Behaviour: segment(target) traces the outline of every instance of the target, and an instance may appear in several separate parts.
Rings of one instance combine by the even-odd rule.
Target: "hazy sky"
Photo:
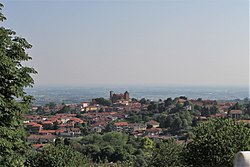
[[[36,85],[87,85],[91,84],[146,85],[171,85],[175,84],[190,85],[248,85],[249,79],[249,17],[249,7],[248,0],[149,0],[141,1],[123,0],[118,1],[99,0],[57,1],[53,0],[41,1],[30,0],[25,1],[1,0],[4,6],[3,12],[7,18],[3,25],[16,31],[18,35],[26,38],[34,47],[28,53],[34,58],[29,64],[37,69],[38,73],[35,77]]]

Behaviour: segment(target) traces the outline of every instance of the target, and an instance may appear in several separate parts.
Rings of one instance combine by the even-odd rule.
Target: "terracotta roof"
[[[70,118],[70,120],[80,123],[82,123],[84,122],[80,119],[75,117],[71,117],[73,118]]]
[[[39,132],[40,134],[45,133],[51,133],[51,134],[56,132],[54,131],[56,130],[40,130]]]
[[[159,132],[163,130],[160,128],[150,128],[152,129],[148,129],[145,131],[150,132]]]
[[[43,124],[53,124],[53,122],[51,121],[44,121]]]
[[[128,122],[117,122],[113,124],[116,126],[128,126]]]
[[[68,117],[75,117],[77,115],[75,114],[67,114]]]
[[[242,114],[242,111],[240,110],[231,110],[230,109],[229,114]]]
[[[71,128],[68,130],[75,132],[81,131],[80,130],[80,128]]]
[[[60,129],[54,131],[56,132],[63,132],[67,129],[65,128],[64,129]]]
[[[39,138],[44,139],[54,139],[58,137],[55,135],[40,135],[32,134],[27,138],[30,139],[41,139]]]
[[[34,122],[31,122],[25,125],[30,126],[37,127],[41,127],[43,126]]]
[[[68,126],[65,124],[61,124],[56,126],[63,127]]]

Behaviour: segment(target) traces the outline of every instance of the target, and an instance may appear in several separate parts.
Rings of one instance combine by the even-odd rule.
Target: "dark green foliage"
[[[167,107],[173,104],[173,102],[172,98],[167,98],[167,100],[164,100],[165,107]]]
[[[230,110],[242,110],[243,107],[242,106],[238,101],[235,105],[230,108]]]
[[[245,113],[249,115],[250,115],[250,103],[249,101],[246,105],[245,103]]]
[[[192,112],[188,111],[184,110],[184,111],[181,110],[176,113],[167,115],[163,114],[159,115],[157,119],[160,123],[160,127],[162,128],[166,128],[168,129],[167,131],[172,134],[175,135],[181,130],[185,130],[190,128],[192,125],[192,121],[194,117],[191,113]]]
[[[70,113],[70,106],[62,106],[64,107],[60,110],[56,112],[58,113],[68,113],[66,114]]]
[[[42,167],[40,166],[49,167],[77,167],[84,166],[84,165],[86,162],[86,158],[80,153],[76,151],[70,147],[59,144],[60,145],[54,146],[56,145],[51,145],[46,147],[40,152],[38,152],[30,153],[28,160],[25,165],[25,166],[30,167]]]
[[[219,113],[219,111],[218,107],[214,106],[209,107],[203,106],[205,107],[202,107],[200,111],[201,111],[201,116],[206,116],[207,117],[211,115],[213,115],[217,113]]]
[[[137,155],[134,162],[133,166],[136,167],[147,167],[148,165],[147,159],[143,156],[141,155]]]
[[[111,106],[111,101],[103,98],[102,97],[100,98],[96,98],[91,101],[93,101],[97,103],[98,104],[105,106]]]
[[[171,129],[175,130],[176,131],[181,129],[182,127],[182,121],[180,117],[176,116],[172,124]]]
[[[163,142],[157,143],[153,151],[153,153],[150,162],[150,166],[159,167],[178,167],[182,166],[182,162],[183,156],[182,158],[183,145],[179,144],[174,140],[172,139],[170,139]]]
[[[115,128],[115,126],[113,122],[110,122],[110,124],[109,122],[105,128],[105,131],[108,132],[112,132]]]
[[[147,109],[150,111],[153,111],[158,112],[158,104],[155,102],[150,102],[150,103]]]
[[[43,107],[41,106],[39,106],[36,111],[37,114],[42,115],[45,113]]]
[[[164,105],[164,103],[159,103],[158,106],[158,111],[161,113],[165,111],[166,109]]]
[[[186,158],[186,162],[188,166],[200,167],[204,166],[209,167],[213,166],[214,167],[227,167],[232,166],[234,155],[239,151],[250,150],[250,129],[244,124],[238,123],[233,120],[229,119],[214,119],[203,123],[199,124],[195,129],[193,133],[194,135],[193,141],[187,145],[187,150],[185,158]]]
[[[23,114],[28,111],[32,98],[32,97],[25,94],[24,88],[32,86],[34,82],[31,76],[31,74],[37,73],[34,69],[29,67],[23,66],[22,63],[31,59],[28,55],[25,50],[31,48],[31,45],[23,38],[15,36],[15,32],[9,29],[3,28],[5,27],[0,27],[0,94],[0,158],[0,162],[1,166],[22,166],[25,160],[24,154],[27,149],[27,145],[25,143],[25,132],[23,124]],[[3,16],[2,11],[3,5],[0,3],[0,21],[7,19]]]
[[[132,111],[128,113],[129,115],[126,119],[128,122],[133,123],[147,122],[152,119],[150,115],[150,114],[142,112],[141,112]]]
[[[144,98],[143,98],[139,101],[143,106],[143,104],[147,104],[147,100]]]
[[[107,162],[105,161],[117,163],[118,161],[123,162],[132,162],[138,149],[142,146],[141,141],[142,140],[135,139],[132,137],[130,137],[126,134],[121,133],[117,132],[109,132],[102,135],[98,134],[94,134],[83,137],[80,141],[74,141],[76,142],[71,141],[71,143],[72,147],[73,147],[81,152],[88,157],[94,162],[98,163],[103,162]],[[150,148],[152,143],[148,142],[143,142],[145,143],[145,147]]]
[[[45,105],[45,107],[49,107],[49,109],[55,109],[56,105],[57,104],[53,102],[49,102],[49,103]]]
[[[166,127],[171,127],[174,121],[173,116],[172,115],[168,115],[166,119],[165,126]]]

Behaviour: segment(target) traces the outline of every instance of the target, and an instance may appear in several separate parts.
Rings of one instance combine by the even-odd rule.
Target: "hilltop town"
[[[136,137],[147,137],[151,139],[162,139],[175,138],[179,143],[188,142],[192,135],[192,128],[196,126],[200,122],[208,121],[211,118],[231,118],[250,124],[250,109],[248,99],[238,102],[219,102],[215,100],[189,99],[184,96],[178,97],[174,99],[170,98],[153,101],[145,98],[139,99],[131,98],[129,92],[119,93],[118,94],[111,91],[109,99],[105,99],[101,97],[95,98],[90,101],[85,101],[80,104],[56,104],[52,102],[42,106],[33,106],[29,112],[29,114],[25,116],[25,123],[27,131],[29,134],[28,141],[32,143],[35,148],[38,149],[49,143],[53,143],[56,138],[60,137],[70,139],[78,138],[90,134],[103,134],[107,132],[121,132]]]

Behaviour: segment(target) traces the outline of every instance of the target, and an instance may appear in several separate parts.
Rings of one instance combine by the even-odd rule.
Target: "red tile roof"
[[[41,130],[40,129],[39,134],[45,134],[50,133],[51,134],[55,133],[55,130]]]
[[[231,110],[230,109],[229,114],[242,114],[242,111],[240,110]]]
[[[45,139],[54,139],[58,137],[55,135],[40,135],[32,134],[27,138],[30,139],[40,139],[38,138]]]
[[[41,127],[43,126],[34,122],[31,122],[26,124],[28,126],[37,127]]]
[[[51,121],[45,121],[41,124],[53,124],[53,122]]]
[[[128,122],[117,122],[113,124],[116,126],[128,126]]]

